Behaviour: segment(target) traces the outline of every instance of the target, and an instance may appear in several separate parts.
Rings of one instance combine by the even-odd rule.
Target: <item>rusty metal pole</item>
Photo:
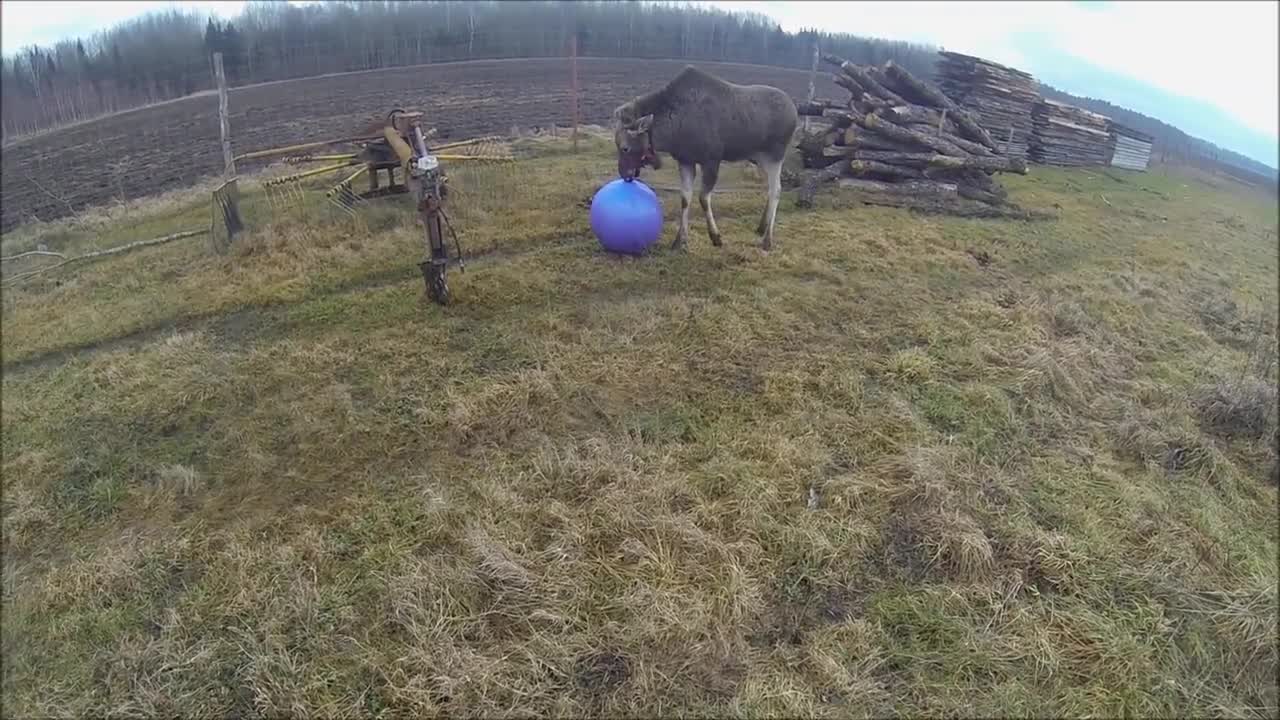
[[[575,31],[570,37],[570,59],[571,93],[572,140],[574,153],[578,151],[579,92],[577,57],[577,35]]]

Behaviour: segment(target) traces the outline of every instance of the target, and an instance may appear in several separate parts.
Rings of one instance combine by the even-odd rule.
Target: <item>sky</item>
[[[772,17],[787,31],[809,28],[930,44],[995,60],[1031,72],[1040,80],[1070,93],[1098,98],[1162,119],[1192,134],[1274,166],[1278,165],[1278,70],[1277,29],[1280,24],[1280,1],[1206,2],[1144,0],[1140,2],[1020,2],[902,1],[812,2],[800,0],[723,1],[700,3],[732,10],[754,11]],[[48,44],[64,38],[88,34],[143,13],[175,5],[228,17],[238,14],[244,1],[145,2],[141,1],[56,2],[4,0],[0,4],[0,41],[6,55],[28,44]]]
[[[27,45],[50,45],[62,39],[87,36],[121,22],[147,13],[174,7],[185,10],[195,10],[228,18],[238,15],[246,3],[242,0],[197,0],[186,2],[174,2],[126,0],[64,1],[42,0],[3,0],[0,4],[0,43],[6,56]]]
[[[1030,2],[817,2],[813,1],[706,2],[725,9],[757,12],[771,17],[789,32],[807,28],[931,44],[959,52],[980,56],[1030,72],[1040,81],[1076,95],[1093,97],[1161,119],[1191,134],[1277,167],[1278,97],[1277,29],[1280,3],[1270,0],[1239,2],[1052,2],[1041,0]]]

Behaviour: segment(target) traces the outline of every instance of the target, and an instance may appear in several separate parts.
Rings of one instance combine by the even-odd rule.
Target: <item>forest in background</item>
[[[213,88],[210,53],[222,52],[230,84],[241,85],[333,73],[462,60],[565,56],[574,37],[581,56],[657,58],[750,63],[805,68],[811,66],[814,45],[859,64],[881,63],[891,59],[918,74],[933,76],[937,48],[903,42],[808,30],[790,34],[766,16],[694,6],[627,1],[454,2],[430,0],[407,2],[338,2],[300,6],[275,2],[251,2],[230,22],[176,10],[152,13],[87,37],[65,40],[50,47],[27,47],[0,58],[0,124],[5,140],[106,114],[180,97]],[[1156,138],[1152,160],[1240,170],[1274,184],[1276,171],[1247,157],[1193,137],[1164,122],[1101,100],[1076,97],[1042,84],[1043,95],[1097,111]]]

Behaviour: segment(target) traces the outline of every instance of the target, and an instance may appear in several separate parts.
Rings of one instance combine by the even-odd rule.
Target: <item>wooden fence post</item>
[[[810,104],[815,100],[815,77],[819,61],[820,51],[818,43],[814,41],[811,70],[809,75],[808,94],[807,99]],[[806,133],[809,131],[810,124],[810,120],[809,116],[805,116],[803,120],[803,128]]]
[[[221,144],[224,161],[223,183],[215,193],[215,212],[220,211],[227,234],[225,244],[220,240],[214,227],[210,227],[210,236],[216,252],[224,252],[233,240],[235,234],[243,228],[238,207],[238,189],[237,174],[230,134],[228,93],[224,69],[222,53],[216,51],[213,55],[213,68],[219,96],[219,113]]]
[[[572,136],[573,152],[578,152],[579,92],[577,57],[577,35],[576,30],[570,37],[570,63],[571,85],[571,100]]]
[[[224,179],[230,179],[236,175],[235,162],[231,144],[229,121],[228,100],[228,94],[224,70],[222,52],[214,52],[213,57],[214,73],[219,95],[219,112],[221,143],[224,160]]]

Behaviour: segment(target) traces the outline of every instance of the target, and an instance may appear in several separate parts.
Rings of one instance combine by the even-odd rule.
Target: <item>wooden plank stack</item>
[[[1030,153],[1031,159],[1037,163],[1062,166],[1097,166],[1110,164],[1113,140],[1109,131],[1109,118],[1065,103],[1045,99],[1036,104],[1033,110],[1034,131]]]
[[[819,184],[837,180],[841,185],[879,194],[925,197],[944,201],[958,197],[994,206],[1005,204],[1007,193],[991,176],[997,172],[1027,173],[1026,162],[1020,157],[1007,157],[983,126],[935,85],[918,78],[891,61],[881,66],[858,66],[832,55],[823,55],[824,61],[840,68],[832,79],[851,94],[846,102],[820,100],[798,104],[801,115],[826,119],[826,124],[803,138],[798,146],[806,168],[812,169],[800,194],[801,204],[810,203]]]
[[[1153,141],[1151,136],[1113,121],[1109,125],[1113,151],[1110,164],[1114,167],[1133,170],[1145,171],[1148,167]]]
[[[1025,158],[1032,134],[1032,107],[1040,99],[1038,84],[1034,77],[1028,73],[980,58],[948,51],[941,51],[936,70],[938,83],[942,90],[963,108],[970,111],[981,125],[986,128],[998,144],[1003,154],[1013,158]]]

